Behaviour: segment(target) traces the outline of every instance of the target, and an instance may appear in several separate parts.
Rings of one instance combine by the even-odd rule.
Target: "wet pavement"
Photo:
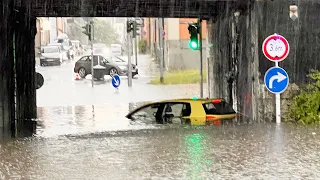
[[[107,179],[115,180],[150,179],[188,179],[192,180],[207,179],[320,179],[319,129],[286,125],[277,126],[273,124],[256,124],[254,125],[240,125],[193,127],[170,127],[166,126],[150,128],[144,130],[114,131],[80,135],[74,135],[45,138],[32,138],[5,142],[0,145],[0,179]]]
[[[146,83],[157,73],[150,64],[145,55],[145,63],[140,62],[141,75],[133,81],[133,87],[128,88],[125,77],[118,91],[113,88],[109,80],[103,83],[97,83],[92,89],[90,79],[74,81],[73,62],[65,63],[60,67],[38,67],[37,71],[43,74],[46,82],[41,89],[37,90],[38,114],[38,129],[34,137],[12,140],[0,140],[0,179],[103,179],[117,180],[166,179],[198,180],[210,179],[320,179],[320,153],[319,128],[297,126],[286,124],[279,125],[273,124],[239,124],[235,121],[229,125],[194,127],[179,125],[149,125],[141,123],[133,123],[124,117],[129,111],[144,101],[182,97],[198,96],[198,85],[153,86]]]
[[[106,104],[127,104],[130,102],[136,102],[165,99],[185,97],[199,96],[199,89],[200,85],[196,84],[188,85],[165,85],[167,86],[152,85],[148,84],[151,78],[152,78],[159,74],[155,68],[155,66],[147,55],[140,55],[138,63],[139,71],[139,75],[134,78],[132,83],[132,87],[128,87],[127,77],[121,77],[121,85],[117,91],[112,85],[110,76],[106,76],[106,80],[102,82],[96,81],[93,88],[91,86],[91,77],[89,74],[86,79],[75,80],[75,73],[73,72],[74,62],[68,62],[60,66],[40,67],[37,68],[37,72],[41,73],[44,77],[44,84],[41,88],[37,90],[37,103],[38,107],[59,106],[85,105]]]
[[[38,120],[37,136],[53,136],[71,134],[75,133],[79,134],[109,131],[126,130],[130,129],[143,128],[143,124],[141,127],[136,124],[132,126],[125,116],[133,107],[146,102],[174,98],[181,98],[199,96],[199,85],[195,84],[181,85],[167,85],[163,86],[147,84],[151,79],[159,74],[155,64],[149,56],[141,54],[138,58],[139,75],[133,79],[133,83],[132,87],[128,87],[127,82],[127,77],[121,77],[121,84],[118,90],[112,86],[110,76],[105,76],[106,80],[101,82],[98,81],[94,83],[94,87],[91,86],[91,78],[89,74],[85,79],[75,80],[75,73],[73,72],[74,62],[67,62],[61,66],[39,67],[37,69],[44,77],[45,81],[44,86],[37,90]]]

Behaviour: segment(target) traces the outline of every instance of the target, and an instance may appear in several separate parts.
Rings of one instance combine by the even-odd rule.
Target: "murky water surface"
[[[298,127],[291,125],[284,125],[278,126],[274,124],[231,125],[199,127],[133,124],[124,118],[129,109],[134,108],[134,104],[114,105],[38,108],[39,125],[36,137],[17,140],[9,140],[0,142],[0,179],[108,179],[112,180],[137,179],[253,179],[320,179],[320,152],[319,129],[307,127]],[[113,109],[118,109],[115,114]]]

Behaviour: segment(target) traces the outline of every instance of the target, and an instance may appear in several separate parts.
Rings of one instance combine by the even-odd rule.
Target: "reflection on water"
[[[208,166],[212,165],[211,161],[206,159],[205,152],[210,150],[206,147],[204,140],[205,142],[206,138],[206,134],[204,133],[195,133],[193,134],[189,134],[185,135],[186,150],[189,163],[189,167],[191,167],[191,168],[187,170],[187,179],[201,179],[206,178],[206,175],[204,170],[209,168]]]
[[[0,143],[0,179],[89,179],[102,180],[106,179],[119,180],[128,179],[132,180],[149,179],[196,179],[296,179],[320,179],[320,156],[319,151],[320,147],[319,136],[320,132],[318,128],[298,127],[284,124],[278,127],[273,124],[252,124],[250,125],[231,125],[181,128],[183,127],[169,127],[157,129],[95,133],[84,135],[65,136],[46,138],[36,137]],[[86,116],[84,111],[82,117],[93,118],[90,115]],[[91,123],[92,126],[98,126],[99,122]],[[95,112],[100,108],[94,107]],[[52,130],[54,126],[50,123]]]
[[[81,134],[98,132],[107,131],[128,130],[129,129],[142,128],[142,126],[134,125],[133,127],[130,121],[124,117],[130,111],[140,105],[145,103],[129,103],[129,107],[127,103],[119,104],[92,105],[84,106],[48,107],[38,107],[38,120],[37,135],[46,137],[51,136],[71,134]]]

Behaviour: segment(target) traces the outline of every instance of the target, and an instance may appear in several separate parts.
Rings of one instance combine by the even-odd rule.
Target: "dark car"
[[[99,64],[100,65],[106,67],[106,73],[104,74],[112,76],[116,74],[120,75],[121,76],[127,76],[128,71],[127,70],[128,68],[126,63],[126,65],[110,61],[112,59],[108,60],[101,55],[94,55],[93,58],[93,64],[94,66]],[[85,78],[87,76],[85,75],[91,74],[91,55],[84,55],[86,56],[82,56],[75,64],[74,71],[75,73],[79,73],[79,75],[81,78]],[[133,63],[132,66],[132,70],[133,68],[132,77],[133,76],[137,74],[136,68],[136,67]],[[134,71],[136,72],[134,73],[133,73]]]

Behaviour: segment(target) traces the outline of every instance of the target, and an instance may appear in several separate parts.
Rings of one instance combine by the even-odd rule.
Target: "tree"
[[[95,18],[94,21],[94,43],[103,43],[107,45],[109,45],[115,43],[115,44],[119,43],[118,39],[118,35],[119,36],[115,30],[111,25],[109,22]]]

